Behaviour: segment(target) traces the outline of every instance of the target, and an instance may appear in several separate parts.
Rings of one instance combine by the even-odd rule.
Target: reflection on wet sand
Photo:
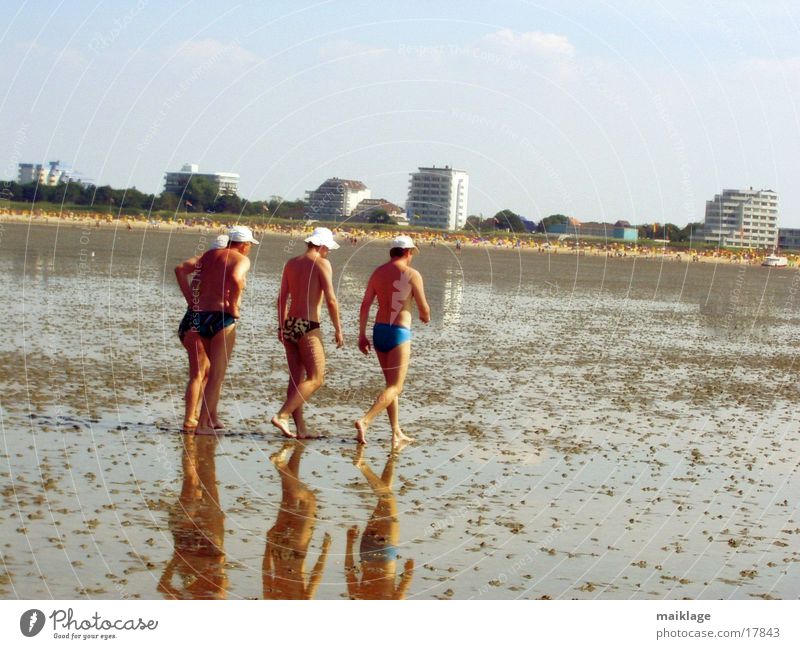
[[[331,539],[329,533],[324,535],[321,553],[314,566],[307,583],[304,564],[316,522],[316,495],[299,479],[300,461],[305,447],[302,442],[290,442],[270,458],[281,477],[282,497],[276,522],[267,533],[262,569],[263,599],[312,599],[316,593],[324,570]]]
[[[224,514],[219,503],[215,463],[216,437],[187,435],[183,439],[183,483],[179,499],[170,512],[169,525],[174,541],[174,555],[165,568],[158,585],[158,590],[173,599],[225,599],[228,583],[225,567],[224,536]],[[179,580],[178,586],[174,584],[176,572]]]
[[[398,584],[396,585],[399,533],[399,524],[396,499],[392,489],[392,485],[396,452],[390,454],[380,478],[376,475],[363,459],[363,447],[358,449],[354,464],[360,469],[378,499],[377,505],[366,526],[362,536],[359,550],[361,578],[359,578],[353,555],[353,548],[358,535],[358,526],[352,526],[347,533],[345,564],[345,575],[348,587],[348,593],[351,599],[404,599],[413,577],[414,563],[412,559],[406,560],[403,573]]]

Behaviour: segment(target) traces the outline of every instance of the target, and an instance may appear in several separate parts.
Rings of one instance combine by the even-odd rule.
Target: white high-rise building
[[[434,167],[420,167],[417,172],[411,173],[406,210],[409,222],[414,225],[453,230],[462,228],[466,223],[469,176],[466,171],[454,169],[447,166],[440,168]]]
[[[778,243],[778,194],[771,190],[755,190],[751,188],[747,190],[724,189],[722,194],[715,195],[714,200],[706,202],[705,219],[703,234],[706,242],[729,247],[744,247],[773,249]]]
[[[48,168],[42,164],[26,163],[20,163],[18,166],[18,182],[21,184],[26,184],[34,182],[43,185],[55,186],[62,182],[67,182],[71,180],[76,180],[77,176],[69,169],[62,166],[60,161],[51,161]]]
[[[353,213],[360,202],[371,197],[371,192],[363,182],[356,180],[341,179],[336,177],[325,180],[316,190],[307,192],[307,199],[306,218],[315,221],[327,221],[340,222],[345,220]]]
[[[182,166],[181,171],[171,172],[166,172],[165,177],[165,191],[179,195],[185,191],[186,186],[193,177],[206,178],[217,186],[219,194],[235,195],[238,194],[240,175],[235,173],[227,172],[205,173],[199,173],[199,165],[187,163]]]

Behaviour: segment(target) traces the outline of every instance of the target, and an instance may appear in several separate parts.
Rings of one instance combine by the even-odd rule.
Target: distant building
[[[636,242],[638,238],[638,228],[632,226],[626,221],[618,221],[614,223],[588,222],[582,223],[576,219],[570,218],[568,223],[558,223],[547,226],[547,234],[553,234],[566,235],[577,238],[592,237],[590,238],[618,239],[622,241]]]
[[[714,200],[706,202],[705,218],[703,235],[706,242],[731,247],[774,248],[778,241],[778,195],[772,190],[750,190],[725,189],[721,194],[715,195]]]
[[[351,220],[359,222],[367,222],[369,218],[377,211],[382,210],[399,225],[408,225],[405,210],[401,207],[390,202],[385,199],[375,199],[369,198],[361,200],[350,215]]]
[[[183,165],[180,171],[165,173],[165,191],[180,196],[185,190],[186,186],[192,178],[206,178],[217,186],[219,194],[233,195],[238,194],[240,174],[227,172],[207,173],[199,173],[199,165],[188,163]]]
[[[461,229],[466,224],[469,176],[466,171],[453,169],[447,166],[440,168],[434,167],[427,168],[421,167],[411,174],[406,210],[409,221],[415,225],[452,230]]]
[[[67,182],[71,180],[79,181],[80,179],[77,174],[70,169],[62,166],[61,161],[51,161],[48,168],[42,164],[28,163],[20,163],[18,166],[18,183],[23,184],[36,183],[43,185],[54,186],[62,182]]]
[[[779,228],[778,239],[778,247],[785,250],[800,250],[800,229],[783,228]]]
[[[371,197],[371,192],[363,182],[355,180],[342,179],[334,177],[326,180],[315,190],[307,192],[306,218],[310,220],[340,222],[344,221],[353,213],[360,202]]]

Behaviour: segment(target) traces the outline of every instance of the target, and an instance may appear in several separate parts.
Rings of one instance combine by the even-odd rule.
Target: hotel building
[[[340,222],[345,220],[353,213],[360,202],[371,197],[371,192],[362,181],[343,179],[334,177],[326,180],[315,190],[307,192],[306,218],[315,221],[325,221]]]
[[[207,173],[199,173],[199,165],[188,163],[183,165],[180,171],[172,172],[166,172],[165,177],[165,191],[175,194],[180,195],[185,191],[186,186],[192,178],[205,178],[209,180],[217,186],[219,194],[234,195],[238,194],[239,182],[239,174],[227,172]]]
[[[417,172],[411,173],[406,210],[409,222],[414,225],[453,230],[463,228],[466,222],[469,177],[466,171],[453,169],[447,166],[440,168],[434,167],[420,167]]]
[[[705,218],[703,235],[706,242],[723,246],[773,249],[778,241],[778,194],[771,190],[755,190],[751,189],[745,190],[724,189],[722,194],[715,195],[714,200],[706,202]]]

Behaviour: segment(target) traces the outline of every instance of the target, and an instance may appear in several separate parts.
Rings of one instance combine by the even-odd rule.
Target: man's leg
[[[309,332],[298,341],[297,345],[306,375],[305,379],[297,384],[296,389],[283,405],[277,414],[272,418],[271,423],[275,426],[287,437],[294,437],[288,427],[288,418],[298,408],[305,404],[311,396],[323,384],[325,367],[325,359],[320,330],[316,329]]]
[[[399,434],[404,436],[399,424],[399,397],[396,397],[387,407],[386,411],[389,419],[392,432],[399,431]],[[381,365],[385,380],[387,386],[391,384],[391,377],[387,374],[387,370]],[[388,361],[384,360],[384,361],[388,366]],[[376,355],[381,354],[376,351]],[[381,362],[379,357],[379,363]]]
[[[201,434],[214,434],[213,417],[216,412],[222,385],[236,338],[235,323],[223,329],[210,339],[202,339],[210,362],[209,376],[204,390],[201,414],[196,433]]]
[[[366,444],[366,431],[374,418],[384,410],[396,405],[395,401],[402,392],[410,358],[411,342],[406,342],[385,353],[375,351],[386,380],[386,387],[376,400],[374,404],[364,416],[355,422],[355,426],[358,432],[357,441],[361,444]],[[398,423],[397,428],[392,430],[392,438],[393,446],[398,446],[407,441],[414,441],[402,433]],[[394,415],[398,414],[395,406]]]
[[[299,385],[304,379],[306,375],[305,368],[299,348],[296,343],[288,341],[284,341],[284,345],[289,371],[289,380],[287,389],[286,400],[291,400],[296,392]],[[303,404],[302,404],[291,413],[294,421],[298,437],[304,437],[307,433],[303,412]]]
[[[203,389],[209,368],[209,361],[199,335],[195,332],[190,331],[185,334],[182,343],[187,351],[189,362],[189,377],[184,398],[185,404],[185,411],[183,423],[183,432],[193,431],[197,426]]]

